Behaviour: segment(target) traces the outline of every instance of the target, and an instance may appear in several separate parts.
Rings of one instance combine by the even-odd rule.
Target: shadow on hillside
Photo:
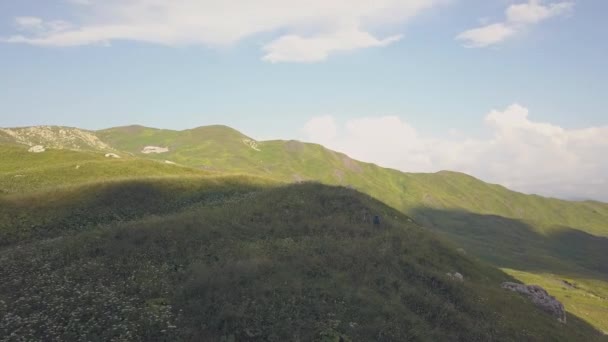
[[[492,215],[482,215],[464,211],[444,210],[429,208],[418,208],[409,213],[422,225],[439,232],[469,252],[497,266],[527,271],[537,271],[561,274],[583,274],[597,279],[608,280],[608,264],[604,261],[608,260],[608,238],[595,236],[570,227],[560,227],[546,233],[540,233],[527,223],[518,220]]]

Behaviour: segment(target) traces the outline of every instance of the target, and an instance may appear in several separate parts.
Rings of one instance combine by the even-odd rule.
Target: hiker
[[[373,224],[376,225],[380,225],[380,216],[376,215],[373,218]]]

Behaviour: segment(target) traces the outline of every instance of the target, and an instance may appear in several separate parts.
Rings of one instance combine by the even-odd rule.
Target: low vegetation
[[[283,341],[288,340],[351,341],[473,341],[600,340],[598,332],[573,316],[566,326],[535,307],[524,298],[500,288],[500,282],[513,279],[506,274],[460,253],[406,216],[367,196],[348,189],[309,184],[274,187],[258,186],[235,193],[236,182],[228,178],[225,193],[208,202],[208,193],[217,193],[223,181],[216,179],[218,188],[212,191],[205,186],[191,192],[203,191],[198,204],[193,202],[163,214],[141,213],[136,200],[123,202],[122,196],[133,191],[130,183],[119,183],[127,192],[116,191],[104,202],[111,213],[132,210],[140,214],[119,220],[83,223],[83,229],[64,230],[52,238],[35,235],[28,240],[16,241],[0,249],[0,278],[7,280],[0,283],[0,338],[4,340],[85,340],[96,341],[143,340]],[[61,195],[79,204],[82,189],[72,189],[76,194]],[[457,271],[464,275],[463,283],[452,278],[447,273]],[[156,184],[135,182],[141,193]],[[380,226],[370,222],[369,215],[378,215],[382,218]],[[99,187],[86,190],[93,199],[101,192]],[[183,191],[172,191],[179,198]]]
[[[106,158],[98,146],[79,139],[80,151],[49,149],[43,153],[27,153],[27,147],[11,141],[11,136],[2,136],[0,147],[0,246],[36,241],[78,232],[93,231],[105,225],[122,223],[144,218],[151,214],[168,215],[197,206],[214,203],[212,192],[217,191],[227,198],[238,198],[278,184],[312,180],[356,189],[373,197],[411,217],[417,222],[468,253],[501,268],[507,268],[526,275],[523,279],[549,285],[552,278],[584,280],[591,290],[608,287],[608,270],[604,261],[608,259],[608,205],[596,202],[572,202],[513,192],[501,186],[488,184],[461,173],[410,174],[356,161],[322,146],[294,141],[270,141],[258,142],[226,126],[212,126],[183,131],[160,130],[138,126],[129,126],[109,129],[92,133],[119,155],[120,159]],[[236,192],[221,190],[205,181],[209,176],[220,177],[231,174],[248,174],[250,179],[234,185]],[[605,332],[602,309],[569,310]],[[142,154],[145,146],[158,146],[168,150],[162,153]],[[557,289],[550,288],[548,292],[560,298],[564,298]],[[108,198],[121,198],[107,207]],[[568,310],[575,300],[564,300]],[[141,204],[125,211],[132,202]]]

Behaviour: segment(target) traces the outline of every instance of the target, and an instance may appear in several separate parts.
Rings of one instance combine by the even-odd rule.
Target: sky
[[[595,0],[275,0],[0,0],[0,127],[59,125],[95,129],[134,124],[181,130],[211,124],[227,124],[256,139],[296,139],[323,144],[358,159],[409,172],[460,171],[519,191],[571,199],[595,199],[608,201],[608,72],[608,2]]]

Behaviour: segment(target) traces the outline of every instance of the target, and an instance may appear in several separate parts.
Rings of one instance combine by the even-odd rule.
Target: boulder
[[[557,318],[559,322],[566,323],[566,313],[563,304],[553,297],[549,295],[545,289],[537,285],[527,285],[510,282],[504,282],[501,286],[502,288],[522,294],[532,301],[533,303],[544,311],[552,315]]]
[[[147,154],[156,153],[156,154],[165,153],[169,152],[169,148],[167,147],[150,146],[146,146],[142,149],[141,153]]]
[[[453,279],[457,281],[462,282],[464,281],[464,279],[463,275],[458,272],[453,272],[455,273],[447,273],[448,276]]]
[[[33,146],[28,149],[28,152],[35,153],[40,153],[45,152],[46,148],[45,150],[44,146],[38,145],[34,146]]]
[[[108,153],[104,155],[106,156],[104,157],[109,158],[117,158],[115,159],[121,158],[120,156],[114,153]]]

